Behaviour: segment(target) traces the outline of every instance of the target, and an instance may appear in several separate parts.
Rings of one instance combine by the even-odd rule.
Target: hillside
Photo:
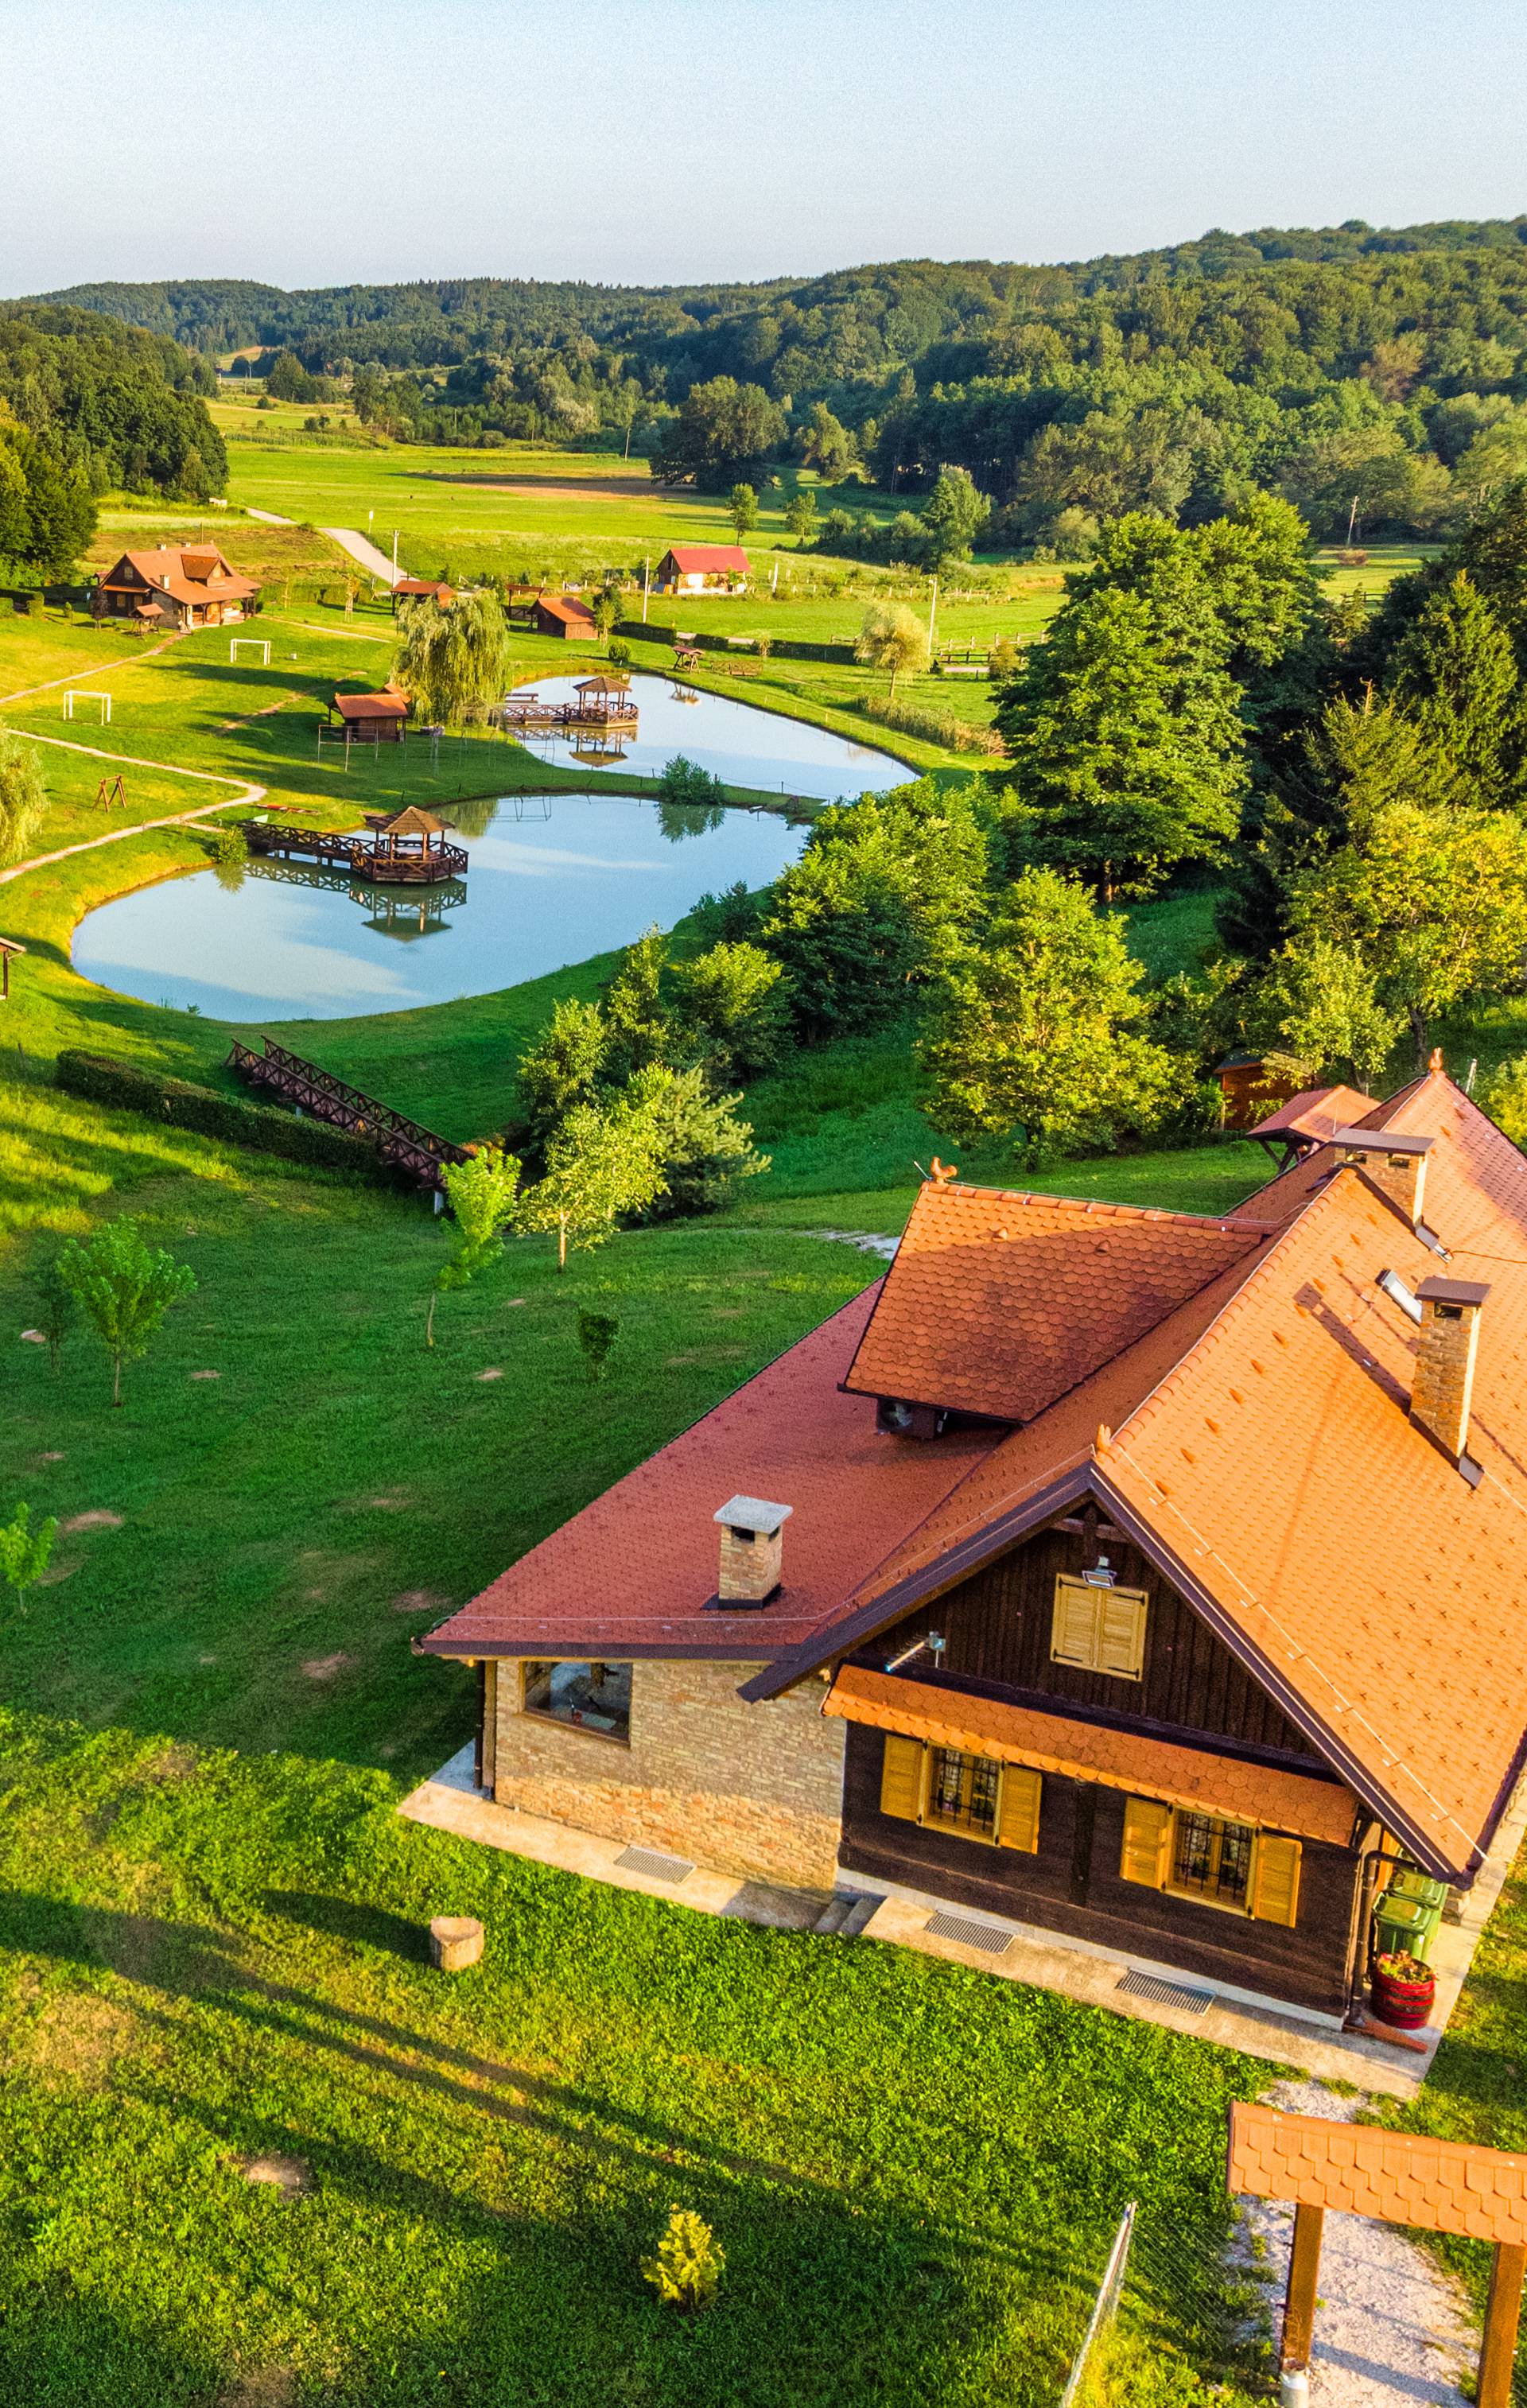
[[[430,442],[583,441],[655,455],[691,390],[718,377],[760,390],[759,424],[784,424],[772,456],[851,470],[856,456],[890,490],[926,489],[942,465],[960,465],[1010,517],[997,530],[1002,543],[1068,545],[1083,522],[1141,506],[1192,521],[1216,515],[1253,485],[1286,493],[1322,538],[1363,537],[1432,534],[1527,469],[1527,218],[1390,228],[1213,232],[1188,245],[1060,265],[905,261],[763,283],[636,288],[483,278],[290,293],[253,282],[89,284],[57,296],[208,353],[291,351],[288,376],[347,377],[360,418],[395,438]]]

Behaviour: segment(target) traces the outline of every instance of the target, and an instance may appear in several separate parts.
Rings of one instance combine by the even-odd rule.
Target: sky
[[[97,280],[242,277],[291,287],[484,274],[646,283],[790,276],[897,257],[1069,260],[1191,238],[1209,229],[1514,215],[1527,209],[1527,6],[1517,0],[0,0],[0,294],[17,295]]]

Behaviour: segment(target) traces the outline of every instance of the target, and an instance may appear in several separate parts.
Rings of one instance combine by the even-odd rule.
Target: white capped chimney
[[[1427,1157],[1434,1141],[1431,1137],[1409,1135],[1402,1132],[1348,1127],[1336,1129],[1332,1139],[1341,1163],[1357,1167],[1387,1196],[1413,1226],[1421,1221]]]
[[[783,1524],[792,1514],[793,1507],[739,1494],[728,1500],[713,1517],[721,1527],[718,1603],[742,1607],[758,1607],[768,1602],[782,1584]]]
[[[1445,1278],[1429,1278],[1416,1291],[1421,1313],[1410,1416],[1462,1469],[1466,1464],[1472,1394],[1481,1309],[1490,1292],[1488,1285]],[[1477,1481],[1478,1467],[1470,1467]]]

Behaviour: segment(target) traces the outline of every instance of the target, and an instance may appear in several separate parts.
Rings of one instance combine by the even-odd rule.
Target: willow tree
[[[46,808],[47,796],[36,746],[7,731],[0,731],[0,867],[22,860],[30,850]]]
[[[396,681],[411,698],[425,722],[455,724],[470,708],[495,705],[503,698],[509,666],[509,636],[501,604],[497,595],[485,590],[464,595],[443,606],[432,595],[407,599],[398,608],[401,640],[393,668]]]

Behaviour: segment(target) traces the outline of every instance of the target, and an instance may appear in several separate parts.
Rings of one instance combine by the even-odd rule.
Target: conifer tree
[[[1457,782],[1460,801],[1493,807],[1509,798],[1520,767],[1520,691],[1512,645],[1490,604],[1462,570],[1441,590],[1430,595],[1396,649],[1391,665],[1391,690],[1396,702],[1414,715],[1440,763]]]

